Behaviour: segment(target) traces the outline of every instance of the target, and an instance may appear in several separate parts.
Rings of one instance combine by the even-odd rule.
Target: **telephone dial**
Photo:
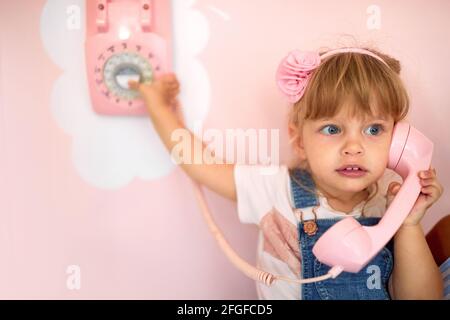
[[[128,88],[128,81],[150,82],[161,75],[170,71],[171,67],[171,22],[170,1],[164,0],[86,0],[87,20],[85,51],[88,83],[93,108],[98,114],[107,115],[139,115],[143,116],[148,114],[143,101],[139,97],[137,92]]]

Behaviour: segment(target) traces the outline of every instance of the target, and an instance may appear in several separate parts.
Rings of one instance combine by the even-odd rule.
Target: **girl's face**
[[[349,108],[344,107],[335,117],[329,119],[313,120],[304,121],[300,146],[302,156],[308,163],[317,187],[331,196],[343,200],[351,200],[354,196],[379,179],[383,174],[387,165],[394,122],[392,118],[384,119],[376,117],[362,120],[350,117],[348,112]],[[342,175],[336,170],[347,164],[355,164],[364,167],[367,171],[363,176],[355,178]]]

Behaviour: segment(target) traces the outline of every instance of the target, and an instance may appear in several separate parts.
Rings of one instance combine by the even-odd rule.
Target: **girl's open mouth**
[[[339,174],[346,177],[355,178],[361,177],[365,175],[366,175],[367,171],[361,170],[362,169],[354,170],[348,170],[344,169],[342,170],[336,170]]]

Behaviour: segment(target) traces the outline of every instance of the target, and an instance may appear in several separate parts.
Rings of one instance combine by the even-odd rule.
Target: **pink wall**
[[[129,166],[114,166],[113,158],[102,167],[112,167],[98,176],[82,163],[99,160],[95,149],[87,148],[77,133],[96,128],[121,128],[142,137],[149,131],[149,139],[155,139],[147,119],[141,119],[136,126],[143,131],[132,131],[127,123],[111,124],[86,113],[86,104],[71,105],[71,101],[87,95],[82,79],[83,70],[72,66],[83,61],[78,54],[82,30],[72,31],[68,37],[75,40],[73,48],[62,42],[60,52],[53,52],[43,26],[49,23],[49,14],[56,0],[26,0],[6,1],[0,0],[0,298],[32,298],[217,299],[256,299],[254,283],[235,270],[218,250],[201,217],[187,178],[177,167],[164,167],[162,173],[147,171],[146,164],[132,164],[143,171],[129,172]],[[274,84],[274,72],[280,58],[292,48],[313,49],[323,46],[334,47],[350,41],[341,34],[352,34],[363,44],[370,43],[398,58],[403,63],[403,75],[411,96],[412,106],[409,121],[435,142],[434,166],[445,189],[450,186],[450,175],[446,165],[450,159],[448,144],[450,129],[448,125],[450,95],[447,85],[450,81],[449,67],[450,1],[338,1],[263,0],[212,0],[184,1],[183,6],[178,0],[173,3],[196,18],[193,23],[204,32],[198,48],[187,48],[181,41],[175,54],[176,70],[185,89],[181,97],[184,105],[194,105],[193,101],[206,101],[205,106],[198,114],[205,128],[280,128],[283,163],[289,159],[290,153],[287,147],[285,122],[287,109]],[[247,260],[254,261],[257,231],[255,227],[238,223],[234,204],[207,191],[207,197],[218,221],[231,241]],[[429,211],[423,222],[426,230],[450,211],[450,197],[445,194]],[[189,64],[199,63],[205,72],[204,90],[194,89]],[[77,290],[67,284],[73,277],[72,265],[79,266],[81,287]],[[63,118],[68,106],[80,108],[73,123],[65,123]],[[60,87],[71,83],[73,97],[61,97]],[[62,10],[59,17],[54,16],[56,31],[67,12]],[[58,1],[63,8],[78,1]],[[192,52],[192,60],[187,60],[181,52]],[[188,92],[201,92],[195,99]],[[198,29],[193,29],[195,37],[199,37]],[[178,16],[184,22],[192,21]]]

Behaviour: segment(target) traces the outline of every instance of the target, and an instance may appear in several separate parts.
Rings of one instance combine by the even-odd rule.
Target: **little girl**
[[[281,61],[277,74],[277,84],[292,104],[289,120],[289,135],[298,160],[290,169],[282,164],[274,174],[265,173],[262,167],[237,164],[193,164],[192,160],[181,164],[186,173],[193,179],[225,197],[237,201],[239,219],[245,223],[253,223],[259,225],[258,267],[271,273],[297,279],[306,279],[326,274],[329,267],[320,263],[313,255],[312,248],[319,237],[342,217],[353,216],[363,225],[376,225],[400,187],[402,180],[395,172],[386,168],[394,125],[406,117],[409,109],[408,97],[399,75],[401,66],[397,60],[373,50],[358,48],[342,48],[319,53],[314,52],[292,51]],[[441,275],[428,247],[420,223],[427,209],[440,198],[443,188],[437,179],[435,170],[420,171],[421,193],[408,217],[389,244],[359,273],[343,273],[334,279],[302,285],[278,280],[271,286],[257,283],[258,296],[262,299],[441,299],[443,292]],[[171,132],[184,126],[172,110],[179,92],[179,84],[174,74],[168,74],[150,84],[130,83],[130,88],[138,90],[146,103],[151,120],[165,145],[170,151],[177,143],[171,140]],[[195,158],[194,152],[205,152],[193,149],[191,153]],[[191,139],[198,139],[191,133]]]

